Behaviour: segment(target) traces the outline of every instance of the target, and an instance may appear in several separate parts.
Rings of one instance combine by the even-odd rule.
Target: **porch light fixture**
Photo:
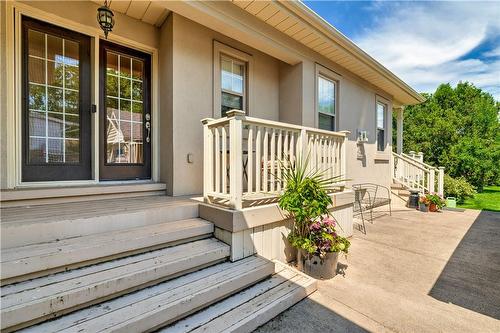
[[[114,25],[114,15],[112,11],[110,9],[107,0],[105,0],[104,5],[98,8],[97,13],[97,20],[102,30],[104,31],[105,37],[107,40],[108,33],[113,30],[112,29]]]

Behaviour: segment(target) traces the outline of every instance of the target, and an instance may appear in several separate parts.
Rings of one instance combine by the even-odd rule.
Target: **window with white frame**
[[[386,124],[387,108],[387,104],[380,102],[382,101],[377,101],[376,106],[376,129],[377,151],[384,151],[386,142]]]
[[[234,109],[246,111],[246,63],[237,59],[221,54],[220,58],[221,86],[221,116],[224,117],[229,110]]]
[[[322,75],[317,75],[317,101],[318,123],[318,127],[325,130],[334,131],[336,130],[336,109],[337,87],[337,82],[326,77]]]

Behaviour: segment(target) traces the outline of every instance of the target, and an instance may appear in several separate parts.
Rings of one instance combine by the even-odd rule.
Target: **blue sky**
[[[420,92],[433,92],[440,83],[450,83],[454,85],[459,81],[469,81],[489,92],[500,101],[500,2],[460,1],[461,2],[441,1],[303,1],[307,5],[373,57]]]

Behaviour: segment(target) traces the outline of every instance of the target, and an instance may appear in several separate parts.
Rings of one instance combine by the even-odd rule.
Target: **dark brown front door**
[[[100,179],[105,180],[147,179],[151,178],[151,126],[150,97],[150,55],[108,42],[100,41],[100,103],[101,107],[100,114]]]
[[[22,181],[32,181],[85,180],[91,179],[91,146],[90,46],[90,37],[30,18],[22,17],[22,110],[22,138],[23,142],[22,163]]]

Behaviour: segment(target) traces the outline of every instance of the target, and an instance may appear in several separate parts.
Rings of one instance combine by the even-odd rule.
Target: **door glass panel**
[[[106,131],[106,144],[107,152],[106,162],[109,164],[119,163],[143,164],[143,119],[144,111],[143,104],[144,100],[143,87],[144,72],[143,71],[144,65],[142,60],[136,59],[112,52],[108,51],[106,55],[107,68],[106,69],[106,114],[107,118]]]
[[[28,29],[28,85],[29,89],[28,104],[28,128],[29,144],[28,163],[35,164],[66,163],[80,163],[80,150],[79,89],[80,84],[79,65],[79,43],[38,31]]]

